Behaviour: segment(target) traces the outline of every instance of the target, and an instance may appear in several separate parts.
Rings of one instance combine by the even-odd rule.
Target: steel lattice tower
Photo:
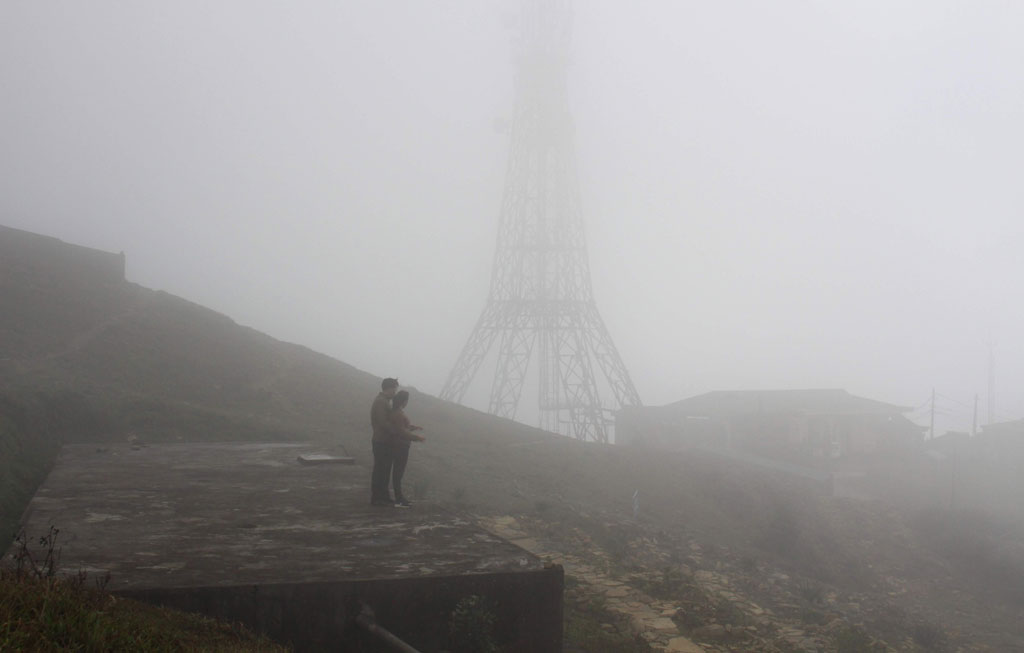
[[[490,395],[488,412],[511,419],[515,416],[531,361],[536,357],[539,369],[539,405],[542,428],[586,440],[609,442],[612,408],[642,403],[599,313],[592,294],[566,82],[571,10],[568,0],[525,0],[519,26],[515,108],[505,186],[500,211],[497,245],[487,303],[439,396],[459,403],[495,342],[499,343],[497,368]],[[607,407],[600,398],[610,390],[616,404]],[[605,382],[599,387],[596,371],[601,371]]]

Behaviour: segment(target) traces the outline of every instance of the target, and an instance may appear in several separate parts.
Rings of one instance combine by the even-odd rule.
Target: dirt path
[[[567,601],[599,602],[606,611],[618,617],[614,624],[601,624],[605,628],[628,628],[631,633],[643,638],[655,651],[702,653],[737,651],[761,652],[834,650],[828,630],[823,629],[813,633],[753,601],[735,586],[727,575],[706,569],[693,570],[687,581],[692,584],[675,599],[657,598],[644,590],[658,583],[652,572],[625,572],[612,562],[612,556],[581,532],[571,541],[555,539],[543,532],[536,520],[501,515],[480,518],[480,526],[542,557],[563,566],[567,577]],[[668,561],[668,555],[652,542],[639,537],[631,546],[646,549],[635,553]],[[703,562],[705,558],[699,546],[691,541],[689,560]],[[679,624],[688,622],[695,627],[683,630]],[[708,618],[709,613],[717,613],[720,619]],[[695,622],[697,613],[703,616]]]

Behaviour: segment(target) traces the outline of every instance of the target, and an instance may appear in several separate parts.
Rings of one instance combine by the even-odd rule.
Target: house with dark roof
[[[905,448],[922,441],[924,428],[913,423],[905,416],[910,408],[852,395],[841,389],[808,389],[810,390],[715,391],[658,407],[624,407],[616,415],[616,443],[620,445],[669,449],[700,447],[726,448],[806,463],[813,461],[876,455]]]

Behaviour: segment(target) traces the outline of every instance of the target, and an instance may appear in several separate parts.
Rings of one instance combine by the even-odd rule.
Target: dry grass
[[[16,538],[15,551],[0,569],[0,651],[108,651],[131,650],[162,651],[219,651],[230,652],[257,651],[272,652],[289,650],[261,637],[256,636],[239,625],[222,623],[200,616],[117,598],[104,591],[107,578],[91,579],[83,573],[73,576],[60,576],[55,573],[59,563],[58,529],[51,528],[48,534],[40,538],[45,557],[37,560],[32,557],[23,533]]]
[[[284,651],[288,649],[256,636],[237,625],[225,624],[196,615],[183,613],[113,597],[76,578],[39,578],[7,569],[0,571],[0,650],[65,651],[69,650],[86,651],[142,650],[151,651]]]

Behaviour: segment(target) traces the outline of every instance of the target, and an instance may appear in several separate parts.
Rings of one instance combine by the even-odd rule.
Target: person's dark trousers
[[[402,489],[402,480],[407,465],[410,448],[410,444],[405,443],[394,445],[394,456],[392,474],[392,482],[395,501],[400,502],[405,499]]]
[[[389,479],[392,473],[394,458],[394,449],[392,443],[373,441],[372,446],[374,461],[371,477],[371,502],[390,502],[388,489]]]

